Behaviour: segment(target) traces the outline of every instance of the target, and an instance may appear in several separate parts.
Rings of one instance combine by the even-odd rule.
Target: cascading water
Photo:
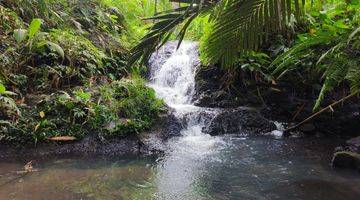
[[[193,104],[192,99],[195,88],[195,76],[196,66],[199,65],[198,48],[198,44],[193,42],[183,42],[179,49],[176,48],[177,42],[170,42],[153,55],[150,60],[150,81],[149,86],[155,90],[158,97],[164,100],[167,105],[174,110],[174,114],[180,121],[184,123],[184,128],[181,133],[181,137],[169,142],[166,159],[163,160],[158,170],[157,183],[159,190],[157,195],[157,199],[202,199],[196,194],[199,192],[191,192],[192,185],[201,174],[202,163],[199,161],[214,154],[216,150],[221,143],[220,139],[203,133],[202,130],[208,121],[218,113],[215,109],[198,107]]]
[[[181,121],[185,121],[185,128],[183,131],[183,135],[189,137],[196,136],[209,137],[201,132],[205,122],[208,116],[214,115],[217,112],[213,109],[203,108],[193,105],[192,100],[195,88],[195,73],[196,67],[199,63],[198,50],[197,52],[198,44],[194,42],[183,42],[179,49],[175,47],[176,42],[172,42],[164,48],[159,50],[160,52],[155,53],[150,60],[151,66],[150,82],[149,86],[153,88],[156,92],[158,97],[164,100],[167,105],[173,109],[174,109],[176,117]],[[160,51],[164,51],[166,50],[172,52],[170,56]]]

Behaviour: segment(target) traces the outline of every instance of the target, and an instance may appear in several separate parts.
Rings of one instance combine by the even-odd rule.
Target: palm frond
[[[273,31],[281,30],[289,20],[292,13],[295,13],[299,18],[302,13],[305,1],[293,0],[295,1],[287,0],[169,0],[173,2],[178,2],[185,6],[158,14],[151,19],[158,20],[139,44],[132,49],[129,63],[132,64],[141,58],[143,63],[150,57],[151,53],[165,43],[178,25],[185,24],[178,35],[180,43],[186,32],[186,29],[193,19],[200,15],[209,14],[210,16],[209,20],[212,26],[204,41],[201,50],[203,59],[207,64],[221,62],[223,66],[230,66],[234,64],[240,52],[247,50],[256,50],[267,38],[267,34]]]
[[[148,19],[157,20],[157,22],[149,29],[149,33],[143,38],[139,44],[132,48],[131,53],[129,60],[130,65],[134,64],[137,60],[141,59],[142,63],[146,62],[154,51],[162,46],[169,39],[171,35],[174,31],[176,27],[184,23],[184,25],[182,29],[177,36],[180,40],[179,45],[184,37],[187,28],[190,24],[193,19],[202,14],[210,10],[215,3],[213,0],[169,0],[175,2],[184,3],[188,5],[179,8],[159,13],[155,16]]]
[[[221,6],[212,20],[213,24],[210,32],[207,36],[201,50],[202,54],[202,57],[206,64],[221,62],[222,66],[231,66],[235,63],[239,53],[249,50],[256,50],[268,36],[267,34],[273,31],[278,31],[283,28],[292,12],[291,6],[294,2],[299,7],[301,6],[299,2],[295,1],[296,2],[277,0],[227,0],[225,5]]]

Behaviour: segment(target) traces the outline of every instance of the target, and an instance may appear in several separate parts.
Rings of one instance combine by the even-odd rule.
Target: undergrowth
[[[125,65],[129,47],[141,37],[146,27],[147,22],[143,22],[140,15],[146,16],[154,12],[154,6],[150,1],[140,0],[135,1],[97,0],[2,0],[0,5],[0,142],[10,143],[19,146],[31,145],[47,141],[52,137],[61,136],[72,136],[77,139],[81,139],[91,133],[107,137],[134,135],[150,127],[162,109],[162,102],[155,97],[154,91],[146,87],[143,80],[132,74],[133,69]],[[169,5],[163,2],[159,4],[157,9],[162,9]]]
[[[130,79],[122,79],[122,80],[95,86],[91,86],[84,88],[80,87],[67,91],[60,91],[44,96],[33,106],[23,105],[19,107],[22,116],[17,119],[15,123],[3,123],[2,129],[0,133],[0,140],[19,145],[35,144],[41,142],[47,141],[51,138],[59,136],[72,136],[77,139],[81,139],[89,134],[96,134],[103,137],[124,136],[135,135],[149,128],[154,122],[159,114],[163,109],[163,102],[155,97],[155,92],[151,89],[145,86],[144,81],[140,78],[135,77]]]

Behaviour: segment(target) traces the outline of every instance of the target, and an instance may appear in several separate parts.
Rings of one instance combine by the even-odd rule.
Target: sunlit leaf
[[[4,94],[6,90],[5,86],[4,85],[0,83],[0,94]]]
[[[42,20],[37,18],[35,19],[33,19],[30,24],[28,34],[29,38],[32,39],[38,32],[42,24]]]
[[[6,90],[5,86],[4,85],[0,83],[0,94],[4,94]]]

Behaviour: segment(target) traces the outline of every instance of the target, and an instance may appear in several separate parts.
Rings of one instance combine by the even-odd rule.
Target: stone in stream
[[[356,169],[360,170],[360,154],[358,153],[347,151],[340,151],[335,153],[333,158],[332,160],[332,164],[334,167],[341,168],[347,168]]]
[[[338,147],[334,150],[337,152],[335,152],[332,160],[332,164],[334,167],[343,168],[347,168],[356,169],[360,170],[360,136],[358,136],[347,141],[345,147]]]
[[[208,127],[204,128],[204,132],[211,135],[236,134],[262,133],[267,133],[272,131],[276,129],[275,124],[262,116],[257,110],[253,108],[243,107],[232,109],[225,109],[213,119]]]

